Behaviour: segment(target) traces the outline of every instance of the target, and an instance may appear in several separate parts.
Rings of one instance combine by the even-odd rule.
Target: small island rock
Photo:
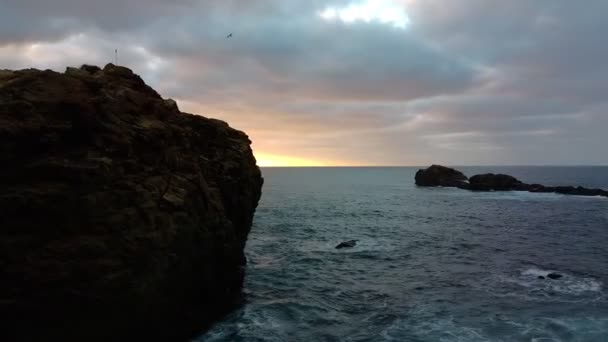
[[[474,175],[469,179],[460,171],[440,165],[433,165],[428,168],[418,170],[415,176],[415,182],[417,186],[434,187],[456,187],[462,189],[476,191],[526,191],[534,193],[554,193],[567,195],[584,196],[597,196],[608,197],[608,191],[601,189],[590,189],[579,186],[546,186],[539,184],[527,184],[510,175],[489,173],[487,174]]]
[[[415,179],[416,185],[430,187],[434,186],[457,187],[466,186],[468,178],[461,172],[454,169],[439,165],[433,165],[428,168],[419,170],[416,174]]]

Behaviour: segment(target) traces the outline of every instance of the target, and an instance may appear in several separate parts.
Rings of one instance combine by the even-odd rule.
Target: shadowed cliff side
[[[0,317],[3,323],[3,341],[58,341],[185,340],[231,309],[240,297],[245,259],[243,251],[261,191],[263,181],[246,135],[221,121],[179,112],[174,100],[164,100],[129,69],[109,64],[103,70],[96,67],[69,68],[64,74],[39,70],[0,71],[0,269]]]

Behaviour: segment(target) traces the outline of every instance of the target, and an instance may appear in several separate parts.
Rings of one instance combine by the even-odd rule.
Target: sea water
[[[264,168],[263,173],[266,181],[246,250],[248,262],[244,287],[245,305],[212,327],[199,341],[575,341],[608,341],[608,198],[510,192],[472,192],[450,188],[421,188],[414,185],[415,168]],[[608,167],[459,167],[468,175],[485,172],[501,172],[513,175],[528,183],[608,188]],[[352,249],[334,249],[339,242],[356,239],[359,243]],[[555,281],[546,277],[550,272],[558,272],[564,277]]]

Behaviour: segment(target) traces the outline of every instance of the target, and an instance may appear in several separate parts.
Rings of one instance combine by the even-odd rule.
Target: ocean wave
[[[284,177],[281,186],[267,187],[247,243],[248,264],[245,283],[246,305],[212,328],[200,341],[224,342],[291,341],[398,341],[435,342],[586,341],[608,342],[608,297],[605,289],[608,278],[605,261],[608,257],[607,200],[598,198],[521,192],[476,193],[449,188],[422,190],[411,185],[403,187],[406,169],[395,172],[395,178],[381,179],[394,184],[393,188],[368,186],[362,189],[358,177],[356,182],[343,178],[324,179],[320,171],[304,186],[292,177]],[[360,174],[375,181],[384,177],[381,171],[365,170]],[[334,249],[341,241],[359,240],[354,248]],[[558,272],[563,278],[554,280],[547,277],[550,272]],[[269,185],[278,180],[268,176]],[[570,184],[556,179],[557,184]]]
[[[575,200],[598,200],[603,201],[608,200],[608,197],[602,196],[590,196],[568,195],[556,193],[545,193],[522,191],[493,191],[489,192],[473,192],[473,197],[481,199],[503,200],[524,201],[533,201],[537,202],[548,201],[554,201],[570,199]]]
[[[579,276],[570,273],[554,270],[533,267],[522,270],[516,274],[502,274],[493,276],[477,285],[481,289],[491,294],[496,297],[514,297],[524,301],[543,302],[586,303],[596,302],[605,298],[605,294],[603,290],[603,283],[599,280],[591,277]],[[558,279],[551,279],[547,276],[552,273],[559,273],[562,277]]]
[[[596,293],[601,293],[602,291],[603,283],[596,279],[588,277],[577,276],[555,270],[545,270],[537,268],[530,268],[521,272],[520,283],[522,286],[531,287],[539,287],[548,288],[555,292],[578,296],[588,294],[589,292]],[[552,273],[557,273],[563,276],[561,278],[556,280],[552,280],[547,277]]]
[[[552,341],[605,341],[608,334],[608,318],[582,317],[531,317],[525,320],[519,319],[503,319],[504,323],[514,328],[513,337],[517,339],[541,342]]]
[[[505,191],[501,192],[474,193],[478,198],[500,200],[530,201],[554,201],[562,199],[567,196],[566,195],[554,193],[533,193],[525,191]]]
[[[382,337],[388,341],[420,340],[429,341],[452,342],[485,342],[490,341],[481,328],[467,326],[459,324],[453,316],[448,318],[431,320],[422,322],[413,322],[410,320],[397,320],[381,333]],[[405,335],[409,338],[404,339]]]
[[[608,334],[608,318],[586,317],[553,317],[531,316],[527,317],[492,315],[473,323],[462,319],[457,316],[452,315],[447,317],[423,320],[409,319],[397,319],[380,334],[385,341],[430,341],[453,342],[496,342],[519,341],[555,342],[578,341],[605,341]]]

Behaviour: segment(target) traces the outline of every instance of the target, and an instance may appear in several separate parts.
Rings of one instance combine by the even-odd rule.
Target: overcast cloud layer
[[[62,71],[68,65],[111,63],[116,48],[120,49],[119,63],[133,69],[164,96],[177,99],[182,110],[222,119],[251,136],[258,159],[263,162],[353,165],[498,164],[608,164],[607,142],[608,114],[608,48],[604,35],[608,30],[608,1],[530,0],[250,0],[246,1],[160,0],[0,0],[0,68],[49,68]],[[351,16],[357,8],[375,8],[388,18],[354,20]],[[332,9],[343,16],[320,15]]]

